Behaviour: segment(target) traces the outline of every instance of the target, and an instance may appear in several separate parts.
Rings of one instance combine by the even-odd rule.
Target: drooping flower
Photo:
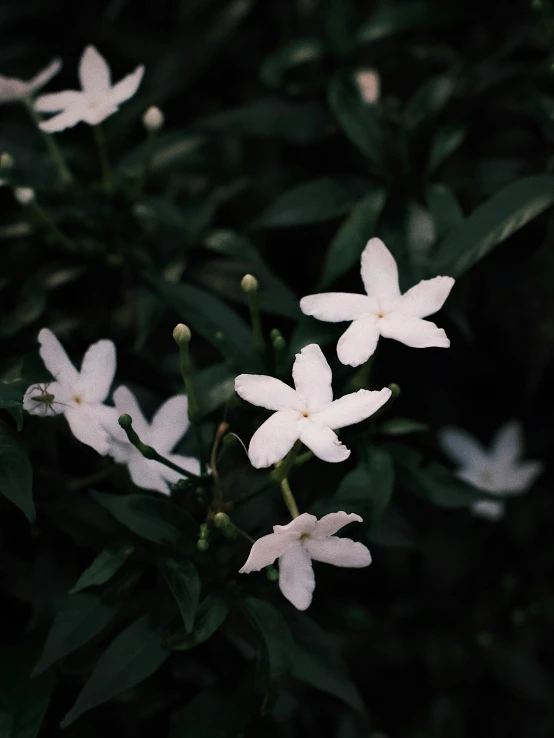
[[[105,427],[118,421],[115,409],[102,404],[107,398],[116,368],[116,355],[114,343],[109,340],[102,340],[90,346],[83,357],[80,373],[75,368],[61,344],[51,330],[44,328],[39,332],[40,354],[47,369],[54,376],[54,381],[43,385],[37,384],[31,385],[24,395],[23,406],[29,413],[39,415],[64,415],[74,436],[80,441],[92,447],[101,455],[105,455],[110,447],[108,434]]]
[[[133,393],[126,386],[121,386],[113,393],[116,415],[129,414],[133,422],[133,427],[142,442],[153,447],[157,452],[175,464],[195,474],[200,474],[200,465],[197,459],[170,452],[186,433],[190,425],[188,417],[188,401],[186,395],[176,395],[164,402],[154,415],[150,423],[146,420]],[[168,483],[175,483],[182,475],[157,461],[145,458],[128,440],[126,434],[116,421],[109,429],[111,440],[109,454],[119,463],[126,464],[134,484],[138,487],[157,491],[169,495]]]
[[[394,339],[414,348],[437,347],[449,348],[450,342],[444,331],[431,322],[423,319],[439,310],[444,303],[455,281],[452,277],[440,276],[427,280],[423,280],[402,295],[399,288],[397,267],[395,259],[382,241],[373,237],[366,246],[361,256],[361,274],[367,295],[344,293],[324,293],[303,297],[300,302],[301,310],[306,314],[327,322],[353,321],[337,343],[337,353],[341,363],[356,367],[367,361],[375,351],[380,336]]]
[[[257,540],[253,545],[248,558],[239,573],[248,573],[259,570],[272,564],[279,558],[279,585],[282,593],[298,610],[306,610],[311,603],[315,584],[312,560],[318,561],[336,566],[360,568],[368,566],[371,562],[370,552],[365,545],[347,538],[337,537],[333,535],[350,522],[363,522],[362,518],[357,514],[341,511],[325,515],[318,521],[316,517],[307,513],[303,513],[284,526],[277,525],[272,528],[274,532]]]
[[[334,430],[357,423],[371,416],[389,399],[391,392],[387,387],[379,391],[360,390],[333,401],[331,370],[318,344],[310,344],[297,353],[292,372],[296,389],[275,378],[264,375],[239,375],[235,381],[235,391],[246,401],[276,412],[254,433],[249,446],[249,457],[254,467],[263,468],[280,461],[290,450],[296,441],[300,440],[320,459],[334,463],[346,460],[351,452],[339,440]]]
[[[62,65],[60,58],[54,58],[49,65],[29,81],[25,81],[15,78],[10,78],[0,75],[0,103],[18,102],[29,100],[35,93],[49,82],[61,69]]]
[[[114,85],[111,84],[111,72],[107,63],[94,46],[89,45],[85,48],[79,64],[79,74],[82,90],[69,90],[41,96],[35,101],[36,111],[57,114],[48,120],[40,123],[41,129],[49,133],[60,131],[73,126],[82,121],[92,125],[97,125],[117,111],[120,105],[136,93],[144,73],[144,66],[139,66],[131,73]]]
[[[492,495],[503,497],[522,493],[528,490],[542,470],[542,464],[537,461],[520,461],[524,451],[523,434],[521,424],[515,420],[502,425],[493,439],[490,450],[485,450],[478,441],[463,430],[453,427],[443,428],[439,434],[439,442],[444,452],[460,466],[456,473],[458,477],[475,487]],[[493,520],[498,520],[504,515],[505,503],[499,500],[483,500],[473,503],[471,509],[474,514]]]

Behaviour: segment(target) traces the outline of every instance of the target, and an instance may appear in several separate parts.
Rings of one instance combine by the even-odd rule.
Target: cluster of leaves
[[[454,477],[437,450],[434,431],[446,421],[470,428],[484,440],[509,416],[523,418],[533,458],[548,450],[554,431],[553,415],[542,399],[552,372],[554,346],[551,239],[554,197],[551,54],[542,3],[536,15],[524,0],[498,11],[475,2],[408,0],[368,3],[351,0],[175,0],[137,5],[121,0],[64,7],[72,46],[52,24],[59,2],[24,0],[1,14],[0,72],[28,77],[63,48],[65,67],[59,78],[74,86],[75,59],[91,41],[123,71],[145,62],[146,78],[137,96],[105,123],[114,186],[106,192],[89,130],[83,125],[58,137],[77,182],[62,188],[39,134],[16,107],[2,107],[0,149],[13,155],[15,166],[2,174],[0,236],[3,250],[0,379],[0,587],[2,626],[0,665],[0,734],[15,738],[60,734],[97,738],[110,720],[130,736],[292,736],[312,734],[357,738],[380,733],[418,738],[494,735],[548,737],[554,729],[551,632],[554,625],[552,515],[548,474],[531,496],[511,501],[506,521],[496,527],[471,517],[466,509],[479,495]],[[287,378],[295,352],[311,341],[331,346],[341,328],[302,317],[297,298],[325,288],[359,291],[357,264],[366,240],[378,234],[398,259],[402,288],[439,273],[459,279],[442,320],[453,343],[448,352],[414,351],[398,345],[381,345],[372,379],[378,388],[394,379],[404,390],[393,411],[366,430],[348,429],[344,441],[361,452],[334,468],[315,461],[294,469],[294,485],[302,508],[318,514],[342,508],[365,516],[360,538],[373,550],[374,565],[361,572],[318,571],[318,592],[309,616],[292,610],[265,576],[237,577],[249,547],[211,527],[208,551],[198,550],[199,527],[212,504],[205,488],[180,482],[169,500],[134,489],[125,471],[73,441],[60,419],[22,418],[21,394],[31,382],[49,381],[36,352],[36,334],[46,324],[77,354],[98,338],[111,337],[118,346],[119,373],[148,409],[182,387],[171,331],[178,319],[190,325],[204,444],[209,447],[223,418],[246,440],[260,421],[233,394],[233,378],[238,372],[265,371]],[[226,445],[217,461],[223,492],[234,522],[256,537],[284,518],[280,498],[268,475],[251,469],[239,445]],[[262,359],[255,350],[239,279],[248,271],[259,279],[264,328],[281,330],[287,345]],[[364,104],[353,74],[365,66],[378,70],[383,95],[377,105]],[[147,146],[139,117],[150,104],[162,106],[168,124]],[[10,185],[34,188],[41,211],[16,205]],[[334,361],[335,389],[344,389],[352,375]],[[182,452],[200,453],[194,438]]]

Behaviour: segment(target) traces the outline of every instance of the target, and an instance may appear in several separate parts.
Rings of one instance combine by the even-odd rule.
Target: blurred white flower
[[[134,484],[138,487],[157,491],[169,495],[168,483],[177,482],[183,476],[159,462],[146,458],[129,442],[125,433],[118,423],[117,418],[123,414],[129,414],[133,422],[133,427],[142,442],[153,447],[157,452],[175,464],[195,474],[200,474],[200,465],[198,459],[171,453],[174,447],[186,433],[190,425],[188,417],[188,401],[186,395],[175,395],[162,404],[153,417],[151,423],[147,422],[133,393],[126,386],[120,386],[113,395],[116,412],[115,422],[108,428],[111,436],[111,443],[109,453],[118,463],[126,464]]]
[[[35,193],[34,189],[27,187],[16,187],[13,191],[14,197],[18,203],[24,206],[29,204],[35,200]]]
[[[48,83],[60,70],[62,66],[62,62],[59,58],[55,58],[47,67],[30,80],[26,82],[16,78],[10,78],[0,75],[0,104],[5,103],[19,101],[24,101],[31,98],[37,91]]]
[[[362,522],[362,518],[356,514],[341,511],[326,515],[318,521],[316,517],[307,513],[302,514],[284,526],[277,525],[272,528],[274,532],[257,540],[253,545],[248,558],[239,573],[248,573],[259,570],[272,564],[279,558],[279,586],[284,596],[299,610],[306,610],[311,603],[315,584],[312,560],[330,564],[341,567],[367,567],[371,562],[371,555],[366,546],[347,538],[340,538],[333,535],[350,522]]]
[[[323,321],[334,322],[353,321],[337,343],[337,353],[341,363],[356,367],[367,361],[374,353],[380,336],[397,340],[409,346],[418,348],[433,347],[449,347],[450,342],[443,330],[423,318],[436,312],[442,307],[455,281],[452,277],[440,276],[427,280],[423,280],[402,295],[399,288],[397,267],[395,259],[382,241],[373,237],[366,246],[361,256],[361,274],[367,295],[333,292],[308,296],[301,299],[300,304],[302,312]]]
[[[156,106],[151,106],[143,113],[142,122],[147,131],[157,131],[162,128],[164,121],[164,113]]]
[[[39,332],[40,354],[47,369],[54,376],[54,381],[45,385],[31,385],[24,395],[23,406],[29,413],[38,415],[55,414],[64,414],[74,436],[83,443],[92,447],[101,455],[105,455],[110,448],[108,432],[104,428],[118,421],[115,409],[102,404],[107,396],[116,370],[116,356],[114,343],[109,340],[102,340],[90,346],[84,355],[80,373],[76,370],[56,336],[48,329],[44,328]]]
[[[339,440],[334,430],[357,423],[371,416],[389,399],[392,391],[387,388],[377,391],[360,390],[333,401],[332,386],[332,372],[319,346],[313,343],[305,347],[296,356],[292,371],[295,389],[275,378],[264,375],[239,375],[235,381],[235,391],[245,400],[255,405],[276,411],[256,432],[251,440],[248,453],[254,467],[263,468],[280,461],[299,439],[320,459],[334,463],[346,460],[351,452]]]
[[[372,69],[359,69],[354,76],[355,81],[359,88],[362,99],[368,104],[372,104],[378,101],[380,94],[380,78],[377,72]]]
[[[480,490],[502,497],[522,493],[528,490],[543,469],[542,463],[535,461],[520,461],[524,451],[523,434],[521,424],[515,420],[502,426],[495,435],[490,450],[485,450],[477,440],[463,430],[452,427],[443,428],[439,434],[439,442],[443,450],[452,460],[461,466],[456,473],[458,477]],[[485,500],[474,503],[471,507],[473,514],[493,520],[499,520],[504,513],[505,505],[503,501]]]
[[[48,113],[59,113],[48,120],[40,123],[41,129],[49,133],[61,131],[82,121],[92,125],[97,125],[117,111],[120,105],[136,93],[144,73],[144,66],[138,66],[134,71],[112,86],[110,67],[94,46],[88,45],[84,51],[79,64],[79,76],[82,88],[80,91],[69,90],[41,96],[35,101],[36,111]]]

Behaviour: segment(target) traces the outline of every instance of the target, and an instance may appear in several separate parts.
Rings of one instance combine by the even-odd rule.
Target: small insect
[[[30,394],[29,400],[35,403],[33,410],[37,414],[47,415],[50,411],[54,416],[59,413],[53,408],[54,404],[59,405],[66,405],[66,403],[62,403],[56,400],[54,395],[48,391],[51,383],[46,384],[36,384],[32,391],[37,394]]]

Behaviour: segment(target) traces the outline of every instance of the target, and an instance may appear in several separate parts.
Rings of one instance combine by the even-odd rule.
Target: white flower
[[[380,79],[378,74],[375,70],[369,69],[359,69],[354,76],[355,81],[358,86],[363,101],[369,104],[373,104],[379,99],[380,93]]]
[[[197,475],[201,472],[198,459],[170,453],[174,447],[186,433],[189,427],[188,410],[188,401],[186,395],[175,395],[162,404],[153,417],[151,423],[147,422],[132,392],[126,386],[121,386],[112,394],[116,410],[116,415],[129,414],[133,422],[133,428],[142,442],[153,447],[157,452],[175,464]],[[109,429],[112,439],[109,454],[119,463],[126,464],[134,484],[138,487],[157,491],[167,495],[169,491],[167,484],[177,482],[183,476],[159,462],[145,458],[128,440],[125,433],[116,421]]]
[[[13,191],[14,196],[17,202],[23,206],[25,206],[31,203],[35,200],[35,193],[34,189],[27,187],[16,187]]]
[[[366,546],[347,538],[335,537],[335,533],[347,524],[354,521],[362,522],[362,518],[356,514],[341,511],[326,515],[318,521],[316,517],[307,513],[302,514],[284,526],[277,525],[272,528],[274,532],[257,540],[253,545],[248,558],[239,573],[248,573],[259,570],[272,564],[279,558],[279,586],[284,596],[299,610],[306,610],[311,603],[315,584],[312,560],[330,564],[341,567],[367,567],[371,562],[371,555]]]
[[[525,492],[532,484],[543,468],[539,461],[520,461],[524,449],[522,428],[519,422],[513,421],[502,426],[495,435],[490,450],[485,450],[477,440],[462,430],[454,427],[443,428],[439,434],[439,442],[445,453],[461,466],[456,473],[458,477],[475,487],[492,495],[507,496]],[[504,513],[504,501],[484,500],[474,503],[471,508],[474,514],[494,520],[501,518]]]
[[[351,452],[339,440],[334,430],[360,422],[373,414],[389,399],[392,391],[387,388],[377,391],[360,390],[334,401],[331,387],[332,372],[319,346],[312,344],[305,347],[296,356],[292,372],[296,390],[279,380],[270,376],[241,374],[235,379],[235,390],[246,401],[276,412],[257,430],[251,440],[248,453],[254,467],[263,468],[279,461],[288,453],[296,441],[300,440],[320,459],[334,463],[346,460]]]
[[[142,122],[147,131],[157,131],[162,128],[164,121],[164,113],[156,106],[151,106],[143,113]]]
[[[116,369],[115,345],[109,340],[102,340],[90,346],[84,355],[80,373],[76,370],[56,336],[48,329],[44,328],[39,332],[40,354],[47,369],[54,376],[54,381],[46,385],[31,385],[24,395],[23,406],[29,413],[39,415],[54,414],[64,414],[74,436],[80,441],[92,447],[100,454],[105,455],[109,449],[109,436],[104,427],[118,420],[114,408],[102,404],[107,397]]]
[[[449,348],[450,342],[444,331],[431,322],[421,319],[438,311],[444,303],[455,281],[452,277],[440,276],[427,280],[423,280],[402,295],[399,288],[396,260],[380,239],[372,238],[366,246],[361,256],[361,274],[367,295],[344,293],[325,293],[304,297],[300,302],[301,311],[323,321],[334,322],[353,321],[337,343],[337,353],[341,363],[356,367],[367,361],[375,351],[380,336],[397,340],[409,346],[418,348],[433,347]]]
[[[45,85],[60,71],[62,64],[60,59],[56,58],[43,70],[30,80],[26,82],[16,78],[10,78],[0,75],[0,103],[5,103],[17,101],[23,101],[32,97],[32,95]]]
[[[61,131],[82,121],[95,126],[117,111],[120,105],[136,93],[144,73],[144,66],[138,66],[134,71],[112,86],[110,68],[94,46],[88,45],[84,51],[79,64],[79,74],[82,91],[68,90],[39,97],[35,102],[36,110],[42,112],[59,113],[48,120],[40,123],[41,129],[49,133]]]

